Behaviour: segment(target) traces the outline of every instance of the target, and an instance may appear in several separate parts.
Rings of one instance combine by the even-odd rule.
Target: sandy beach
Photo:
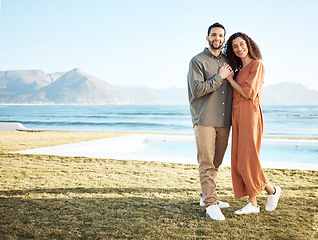
[[[69,144],[62,144],[62,145],[18,151],[15,153],[29,154],[33,154],[63,156],[77,156],[110,159],[131,160],[154,161],[175,163],[188,164],[197,164],[196,157],[195,140],[193,135],[178,135],[156,134],[143,134],[132,134],[124,136],[114,137]],[[318,149],[318,140],[268,139],[263,139],[262,144],[263,151],[266,147],[275,146],[276,148],[271,148],[271,152],[277,150],[277,147],[288,149],[303,148]],[[261,160],[263,168],[314,170],[318,171],[318,164],[315,163],[284,161],[283,156],[280,156],[280,160],[266,159],[261,154]],[[230,153],[225,155],[222,165],[224,167],[230,166]],[[230,138],[227,152],[230,152],[231,146],[231,140]],[[298,158],[305,158],[303,150]],[[285,156],[288,160],[288,156],[285,151],[280,154]]]
[[[194,136],[191,134],[184,134],[146,133],[141,133],[123,132],[119,133],[107,132],[75,132],[58,131],[61,137],[67,132],[67,138],[60,137],[57,139],[51,135],[55,132],[53,131],[46,131],[34,129],[28,129],[18,122],[0,122],[0,133],[3,132],[5,136],[10,135],[16,135],[11,131],[30,132],[39,132],[38,136],[48,135],[47,140],[52,136],[52,145],[42,146],[42,140],[29,149],[13,151],[11,153],[33,154],[61,156],[77,156],[109,159],[132,160],[153,161],[188,164],[197,164],[195,153],[195,149],[183,156],[184,149],[195,146]],[[262,143],[262,149],[268,145],[285,147],[289,145],[293,148],[304,147],[309,147],[313,149],[318,148],[318,139],[309,139],[263,138]],[[265,168],[311,170],[318,170],[318,163],[301,161],[297,162],[290,161],[287,163],[281,160],[261,159],[262,167]],[[156,145],[157,150],[150,154],[143,151],[148,142],[164,142],[165,146]],[[225,155],[222,165],[224,167],[230,166],[230,156]],[[229,152],[231,147],[231,138],[230,138],[227,152]],[[304,157],[300,155],[299,157],[300,161]],[[174,143],[173,147],[167,143]],[[183,145],[186,141],[189,145]]]
[[[194,135],[163,134],[165,133],[158,134],[154,133],[149,134],[139,133],[117,133],[105,132],[93,133],[97,139],[88,137],[84,137],[84,141],[74,143],[73,139],[78,139],[83,136],[92,136],[91,132],[73,132],[74,136],[71,142],[68,142],[68,139],[59,138],[60,141],[55,140],[51,146],[42,146],[41,142],[29,149],[25,149],[18,151],[14,151],[15,153],[53,155],[58,156],[78,156],[99,158],[127,160],[134,160],[153,161],[177,163],[192,164],[196,164],[195,149],[187,155],[183,155],[184,149],[187,148],[195,146]],[[293,139],[273,138],[269,139],[264,138],[262,142],[262,147],[269,145],[285,147],[289,145],[296,147],[302,146],[305,147],[318,148],[318,139]],[[267,159],[261,159],[263,168],[291,169],[310,170],[318,170],[318,163],[294,162],[287,162],[279,161],[271,161]],[[18,130],[28,132],[38,132],[26,128],[20,123],[0,123],[0,131]],[[145,148],[147,142],[166,142],[164,147],[157,144],[158,150],[151,154],[144,153],[143,149]],[[230,166],[230,156],[225,156],[222,166],[225,167]],[[43,135],[48,134],[48,138],[53,131],[38,131]],[[228,152],[231,147],[231,139],[229,139]],[[174,143],[173,147],[167,143]],[[63,130],[59,133],[63,136]],[[73,135],[69,131],[68,136]],[[183,143],[188,142],[188,146]],[[176,147],[176,143],[181,146]]]

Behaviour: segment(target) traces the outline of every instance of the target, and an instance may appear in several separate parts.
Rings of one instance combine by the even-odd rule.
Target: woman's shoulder
[[[253,59],[251,63],[252,63],[252,68],[262,68],[263,70],[264,66],[261,60],[259,59]]]
[[[253,66],[254,65],[263,65],[262,60],[258,59],[252,59]]]

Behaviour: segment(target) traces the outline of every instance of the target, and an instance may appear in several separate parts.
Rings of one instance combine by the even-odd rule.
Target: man
[[[215,190],[216,186],[216,180],[218,169],[222,162],[227,146],[231,123],[232,88],[226,79],[232,72],[226,58],[220,50],[225,41],[225,29],[220,23],[215,23],[209,27],[206,39],[209,43],[209,47],[204,49],[205,50],[194,57],[190,62],[188,76],[188,94],[193,125],[197,149],[197,157],[201,188],[201,200],[200,205],[206,207],[207,214],[214,220],[226,220],[220,209],[229,207],[228,203],[219,201]]]

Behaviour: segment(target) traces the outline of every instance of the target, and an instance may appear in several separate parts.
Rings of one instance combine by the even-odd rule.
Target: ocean
[[[185,105],[169,105],[165,106],[157,105],[75,105],[0,105],[0,122],[18,122],[23,123],[24,127],[39,130],[57,130],[80,131],[98,131],[121,132],[144,132],[193,134],[189,106]],[[318,138],[318,106],[262,106],[264,121],[264,137],[287,137]]]

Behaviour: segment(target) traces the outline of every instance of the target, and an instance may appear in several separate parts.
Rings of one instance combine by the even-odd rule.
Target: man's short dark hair
[[[209,36],[212,29],[213,28],[214,28],[218,27],[223,29],[224,31],[224,37],[226,32],[226,31],[224,26],[221,24],[217,22],[213,24],[208,28],[208,35],[206,36]]]

